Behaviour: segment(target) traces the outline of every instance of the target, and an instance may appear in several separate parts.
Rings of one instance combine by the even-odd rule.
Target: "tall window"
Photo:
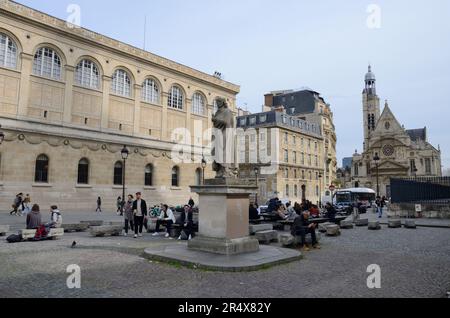
[[[13,68],[15,69],[17,66],[17,47],[15,43],[11,38],[4,34],[0,34],[0,66],[4,67]]]
[[[199,93],[195,93],[193,96],[192,105],[192,113],[202,115],[204,115],[205,111],[205,100],[203,96]]]
[[[298,197],[298,187],[296,184],[294,187],[294,197]]]
[[[153,166],[150,164],[145,167],[145,186],[153,186]]]
[[[123,185],[123,166],[122,162],[119,161],[115,163],[114,168],[114,185]]]
[[[284,159],[285,163],[288,163],[289,161],[289,154],[288,150],[284,150]]]
[[[196,185],[202,185],[202,169],[198,168],[196,171]]]
[[[354,167],[354,175],[357,176],[359,175],[359,168],[358,164],[355,164]]]
[[[128,74],[125,70],[119,69],[114,72],[112,80],[112,93],[118,95],[126,97],[131,97],[131,80]]]
[[[84,158],[80,160],[78,166],[78,184],[89,184],[89,161],[85,158]]]
[[[43,154],[38,156],[36,160],[35,171],[35,182],[40,183],[48,183],[48,182],[49,160],[47,156]]]
[[[33,74],[36,75],[53,79],[61,80],[61,60],[57,53],[53,49],[44,47],[45,48],[41,48],[35,53],[33,65]]]
[[[178,187],[179,185],[179,169],[178,167],[174,167],[172,170],[172,186],[174,187]]]
[[[98,89],[100,84],[100,80],[99,79],[100,75],[99,70],[95,63],[89,60],[85,59],[85,60],[80,61],[76,68],[75,77],[75,83],[84,87]]]
[[[290,188],[288,184],[286,184],[285,189],[285,193],[286,197],[289,197],[290,195]]]
[[[431,175],[431,162],[430,158],[426,158],[425,161],[425,167],[426,173],[427,175]]]
[[[168,98],[168,105],[169,107],[182,110],[183,108],[184,99],[183,94],[180,88],[176,86],[172,86],[172,87],[170,90]]]
[[[146,79],[143,84],[142,87],[142,100],[148,103],[159,104],[159,95],[160,97],[159,91],[159,87],[155,80],[151,79]]]

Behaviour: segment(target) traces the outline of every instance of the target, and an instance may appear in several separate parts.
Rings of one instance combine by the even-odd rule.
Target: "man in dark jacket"
[[[182,231],[184,231],[187,236],[189,241],[192,237],[193,233],[193,213],[192,209],[189,205],[185,205],[184,208],[184,212],[182,212],[180,216],[179,223],[182,227]],[[181,236],[177,239],[181,240]]]
[[[133,208],[132,208],[134,216],[134,223],[135,233],[134,238],[141,237],[142,237],[142,234],[144,218],[148,215],[146,201],[141,198],[141,193],[139,192],[137,193],[136,194],[136,199],[133,203]]]
[[[309,211],[305,210],[298,215],[295,219],[292,228],[291,233],[294,237],[299,236],[301,237],[301,248],[305,251],[311,250],[305,245],[306,241],[306,235],[311,234],[312,241],[312,245],[314,249],[320,249],[320,245],[319,247],[316,236],[316,224],[309,221],[310,215]]]
[[[326,209],[327,213],[326,214],[327,218],[329,218],[331,222],[334,222],[335,220],[337,211],[336,210],[331,203],[328,202],[326,205]]]

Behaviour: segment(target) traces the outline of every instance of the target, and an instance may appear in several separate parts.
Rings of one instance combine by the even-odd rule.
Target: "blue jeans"
[[[380,219],[382,217],[383,213],[383,207],[378,207],[378,212]]]

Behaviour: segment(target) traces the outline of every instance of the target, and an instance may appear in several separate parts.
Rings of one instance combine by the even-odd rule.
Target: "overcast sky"
[[[319,1],[293,0],[137,0],[128,1],[108,0],[18,0],[23,4],[64,19],[70,15],[67,10],[69,4],[78,4],[81,9],[81,26],[141,48],[144,42],[144,20],[147,15],[147,50],[178,62],[211,74],[217,70],[228,80],[241,86],[237,104],[253,112],[261,111],[264,93],[273,90],[308,87],[320,92],[331,105],[334,112],[338,138],[338,159],[352,155],[355,150],[361,151],[363,140],[362,115],[362,91],[369,61],[377,78],[378,93],[383,102],[387,99],[398,120],[408,129],[428,127],[429,141],[437,147],[440,143],[444,168],[450,167],[449,121],[450,117],[450,0],[417,1],[405,0],[389,1],[337,0]],[[368,6],[375,3],[381,10],[379,26],[375,11],[368,12]]]

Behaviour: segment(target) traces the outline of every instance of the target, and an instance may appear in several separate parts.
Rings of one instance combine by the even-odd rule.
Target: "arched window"
[[[148,103],[159,104],[159,95],[160,97],[159,91],[159,87],[155,80],[151,79],[146,79],[143,84],[142,87],[142,100]]]
[[[119,161],[115,163],[114,168],[114,185],[123,185],[123,166],[122,162]]]
[[[202,94],[198,93],[196,93],[193,95],[192,106],[192,113],[202,115],[206,114],[205,113],[205,100]]]
[[[15,42],[8,36],[2,33],[0,33],[0,66],[15,69],[17,66],[17,46]]]
[[[78,184],[89,184],[89,161],[85,158],[84,158],[80,160],[78,164]]]
[[[168,100],[168,105],[169,107],[182,110],[183,108],[184,101],[184,97],[182,92],[180,88],[176,86],[172,86],[169,93]]]
[[[59,80],[61,79],[61,60],[57,53],[51,48],[44,47],[41,48],[35,53],[33,65],[33,74],[35,75],[49,78]]]
[[[202,175],[202,169],[198,168],[197,170],[196,168],[196,176],[195,174],[196,180],[196,185],[202,185],[203,181],[202,183],[203,176]]]
[[[112,88],[111,86],[112,93],[118,95],[126,97],[131,97],[131,80],[128,74],[125,70],[119,69],[114,72],[112,79]]]
[[[145,186],[153,186],[153,166],[150,164],[145,167]]]
[[[178,187],[179,185],[179,168],[177,167],[173,167],[172,172],[172,186],[174,187]]]
[[[37,157],[36,161],[35,170],[35,182],[40,183],[48,183],[48,182],[49,160],[47,156],[43,154],[42,154]]]
[[[75,77],[75,83],[81,86],[91,88],[98,89],[100,84],[100,79],[99,81],[100,75],[99,70],[95,63],[89,60],[85,59],[80,61],[76,68]]]

